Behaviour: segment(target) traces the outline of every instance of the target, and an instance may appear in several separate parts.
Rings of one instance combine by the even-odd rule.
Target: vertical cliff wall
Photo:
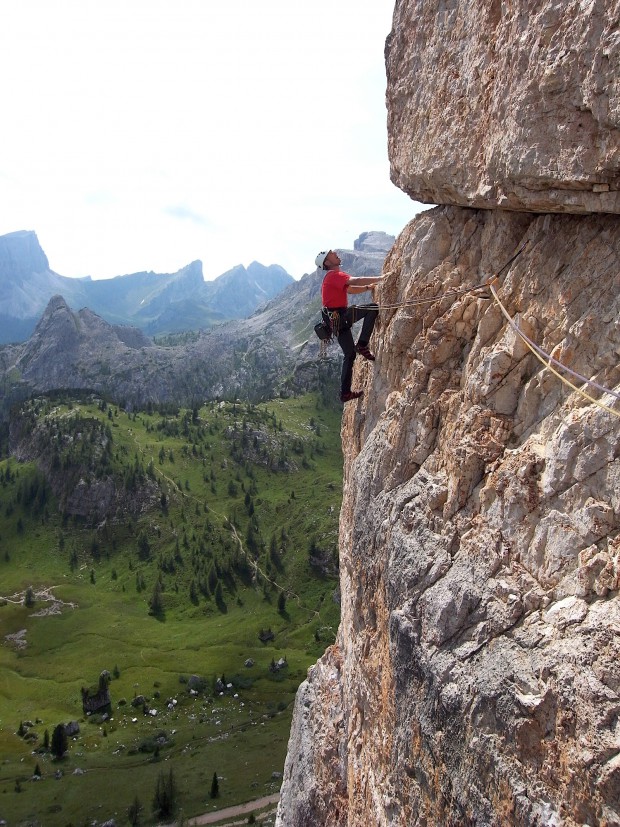
[[[416,200],[425,195],[445,204],[418,216],[403,230],[386,262],[374,365],[356,364],[356,382],[365,388],[365,400],[345,407],[342,430],[346,475],[340,526],[342,618],[337,641],[309,673],[298,694],[278,818],[283,827],[387,825],[555,825],[620,825],[620,401],[601,387],[620,392],[620,221],[613,213],[618,182],[617,127],[608,120],[570,169],[590,161],[579,180],[558,163],[553,183],[531,164],[525,181],[503,173],[512,157],[517,167],[530,125],[538,131],[537,156],[569,157],[554,136],[562,133],[561,113],[578,104],[586,81],[612,101],[617,85],[576,57],[553,109],[523,107],[513,145],[502,144],[504,166],[475,166],[471,160],[481,140],[499,141],[487,103],[472,104],[442,142],[440,130],[412,127],[416,100],[431,100],[425,84],[440,84],[457,47],[472,60],[460,62],[461,77],[485,70],[490,78],[485,101],[497,100],[524,69],[504,59],[504,48],[482,60],[482,46],[500,37],[530,54],[528,89],[536,102],[536,76],[548,70],[548,50],[532,51],[542,28],[548,44],[577,31],[595,54],[606,37],[607,59],[617,66],[618,3],[427,2],[397,2],[388,49],[388,114],[392,175]],[[577,392],[542,363],[513,328],[489,290],[465,292],[488,281],[523,246],[523,250],[496,282],[497,295],[519,330],[559,362],[596,381],[600,388],[558,371],[591,398]],[[583,196],[582,182],[606,166],[606,188]],[[476,180],[483,183],[485,209],[464,208]],[[432,44],[439,77],[420,71]],[[540,192],[551,193],[554,211],[541,214]],[[440,116],[440,101],[427,108],[427,125]],[[512,194],[509,211],[500,193]],[[571,215],[571,195],[581,198]]]

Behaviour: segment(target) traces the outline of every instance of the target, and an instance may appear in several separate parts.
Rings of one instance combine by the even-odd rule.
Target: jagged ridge
[[[265,266],[255,261],[247,268],[239,265],[213,281],[205,282],[200,261],[194,261],[172,274],[143,272],[99,280],[66,278],[52,271],[35,233],[30,231],[21,231],[0,236],[0,304],[2,308],[0,335],[0,343],[22,341],[30,335],[42,310],[53,295],[60,294],[74,311],[86,306],[109,322],[136,325],[151,335],[207,328],[226,319],[245,317],[293,282],[293,278],[279,265]]]
[[[324,371],[318,362],[318,342],[312,328],[319,316],[321,274],[314,272],[291,284],[246,321],[233,320],[202,332],[195,341],[172,347],[159,346],[136,328],[112,325],[87,308],[75,313],[61,296],[52,298],[30,339],[25,344],[0,349],[0,381],[4,390],[2,403],[5,415],[13,401],[29,395],[59,389],[94,390],[129,406],[168,402],[191,404],[209,399],[242,397],[256,401],[285,393],[301,392],[322,385],[334,372],[341,353],[336,345],[331,349],[330,361]],[[394,238],[381,233],[366,234],[356,250],[343,252],[343,259],[353,274],[377,273]],[[366,242],[373,248],[366,251]]]

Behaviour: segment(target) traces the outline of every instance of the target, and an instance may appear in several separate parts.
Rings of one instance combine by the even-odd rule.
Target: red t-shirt
[[[348,306],[348,296],[346,288],[352,276],[340,270],[334,269],[328,271],[324,278],[322,285],[322,306],[330,308],[340,308]]]

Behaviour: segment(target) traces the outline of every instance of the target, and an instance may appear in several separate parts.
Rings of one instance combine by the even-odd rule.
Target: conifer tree
[[[53,731],[51,742],[51,751],[55,758],[60,759],[63,757],[67,750],[68,746],[68,740],[64,725],[62,724],[58,724]]]
[[[210,797],[213,799],[219,797],[219,784],[217,774],[217,772],[214,772],[211,786]]]
[[[153,808],[155,815],[159,818],[168,818],[175,814],[177,807],[177,786],[172,768],[166,776],[163,771],[158,775],[153,803]]]
[[[150,614],[158,617],[164,614],[164,604],[162,594],[162,588],[160,580],[158,579],[155,584],[152,596],[150,602],[149,601]]]
[[[141,802],[137,795],[136,795],[133,802],[128,809],[127,813],[129,822],[132,827],[137,827],[140,822],[140,816],[143,809]]]

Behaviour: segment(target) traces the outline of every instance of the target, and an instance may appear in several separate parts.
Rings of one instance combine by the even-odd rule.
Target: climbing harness
[[[327,356],[327,349],[330,343],[335,339],[337,339],[341,331],[341,312],[338,310],[333,310],[323,307],[321,311],[322,316],[321,321],[314,326],[314,330],[320,341],[319,359],[325,359]],[[366,305],[351,305],[344,309],[350,316],[350,325],[354,325],[357,320],[357,310],[365,309],[369,307],[379,309],[375,303]],[[344,324],[349,325],[349,320],[346,320]]]
[[[323,308],[322,313],[328,318],[331,331],[332,331],[332,338],[337,339],[340,333],[341,322],[340,311],[331,311],[326,308]]]

